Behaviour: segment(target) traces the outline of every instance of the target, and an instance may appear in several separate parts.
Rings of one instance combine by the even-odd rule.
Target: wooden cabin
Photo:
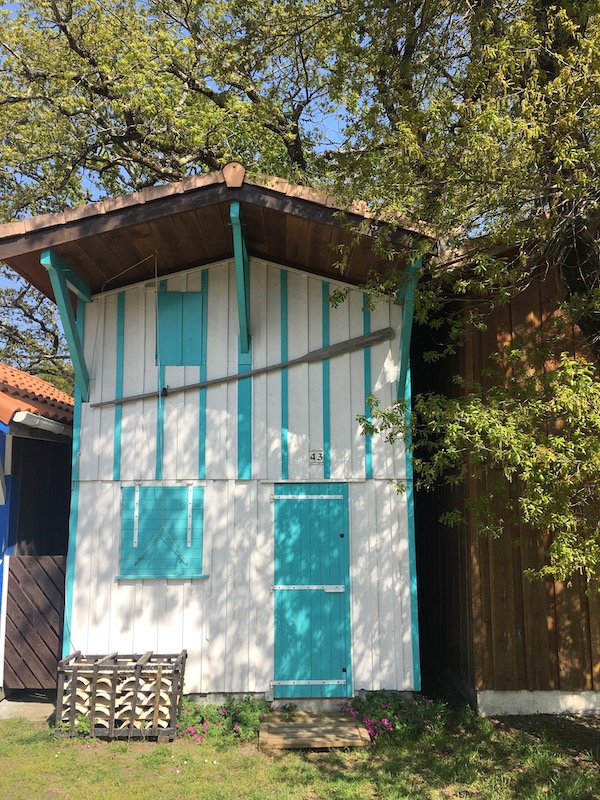
[[[494,541],[480,535],[471,516],[461,527],[449,528],[439,523],[440,514],[455,508],[465,509],[467,498],[474,499],[483,488],[472,480],[461,486],[441,487],[435,492],[416,493],[417,549],[423,670],[426,679],[442,673],[482,715],[537,713],[600,713],[600,591],[587,591],[581,576],[574,575],[571,583],[524,577],[526,569],[540,569],[544,563],[544,544],[536,533],[522,524]],[[490,355],[499,354],[504,346],[524,336],[544,337],[551,328],[565,289],[557,275],[550,273],[531,283],[529,288],[490,316],[486,330],[471,330],[456,358],[432,366],[423,361],[422,354],[434,347],[431,331],[418,325],[413,332],[412,347],[413,387],[415,392],[437,391],[452,396],[458,389],[451,376],[458,373],[468,381],[478,381],[491,364]],[[578,350],[576,340],[565,341],[566,349]],[[484,376],[484,389],[494,378]]]
[[[64,581],[69,519],[73,399],[47,382],[5,364],[0,364],[0,690],[26,689],[30,690],[55,688],[63,625]]]
[[[401,302],[381,302],[371,309],[360,287],[368,275],[391,267],[410,271],[415,232],[405,229],[392,238],[393,261],[378,253],[368,232],[356,238],[347,223],[374,223],[363,208],[340,209],[331,198],[278,179],[250,180],[240,164],[230,163],[223,171],[0,227],[0,258],[59,305],[76,372],[73,478],[67,569],[63,653],[188,652],[185,691],[205,695],[236,692],[272,697],[348,697],[362,689],[419,690],[420,683],[413,503],[410,460],[402,444],[363,435],[357,417],[368,412],[371,393],[384,405],[410,395],[409,346],[412,315],[408,281]],[[409,491],[398,495],[391,480],[408,479]],[[337,289],[347,291],[345,302],[329,302]],[[346,247],[347,269],[339,270],[341,246]]]

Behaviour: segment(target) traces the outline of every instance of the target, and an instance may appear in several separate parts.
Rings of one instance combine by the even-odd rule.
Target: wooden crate
[[[85,730],[95,737],[110,738],[173,738],[176,733],[176,723],[181,707],[187,650],[179,654],[156,655],[149,651],[142,655],[121,655],[114,653],[102,656],[85,656],[78,651],[61,660],[58,666],[58,684],[55,733],[75,736]]]

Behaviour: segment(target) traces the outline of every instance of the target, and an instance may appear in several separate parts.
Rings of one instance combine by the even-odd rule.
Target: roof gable
[[[178,183],[151,187],[133,194],[0,226],[0,258],[51,299],[53,295],[47,272],[39,263],[43,249],[52,248],[78,277],[95,293],[192,268],[232,257],[233,245],[229,209],[232,200],[240,201],[245,240],[250,255],[334,279],[361,285],[370,274],[386,270],[395,264],[401,266],[408,261],[415,236],[429,238],[423,230],[417,231],[406,223],[396,229],[390,242],[395,253],[392,259],[376,252],[371,235],[356,236],[348,224],[366,223],[373,234],[378,225],[365,206],[357,204],[344,208],[331,197],[277,178],[249,180],[242,165],[234,161],[218,172],[185,178]],[[342,247],[347,247],[347,270],[342,274],[337,265]]]

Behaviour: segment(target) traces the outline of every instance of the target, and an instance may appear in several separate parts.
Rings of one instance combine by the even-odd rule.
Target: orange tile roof
[[[16,412],[25,411],[65,424],[72,424],[74,401],[68,394],[56,388],[43,380],[0,362],[0,421],[8,425]]]

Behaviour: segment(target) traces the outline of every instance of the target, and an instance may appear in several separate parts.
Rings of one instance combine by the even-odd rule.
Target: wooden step
[[[363,747],[370,744],[370,738],[365,728],[352,717],[336,713],[295,711],[291,713],[285,712],[271,712],[261,724],[259,732],[259,749],[309,749]]]

